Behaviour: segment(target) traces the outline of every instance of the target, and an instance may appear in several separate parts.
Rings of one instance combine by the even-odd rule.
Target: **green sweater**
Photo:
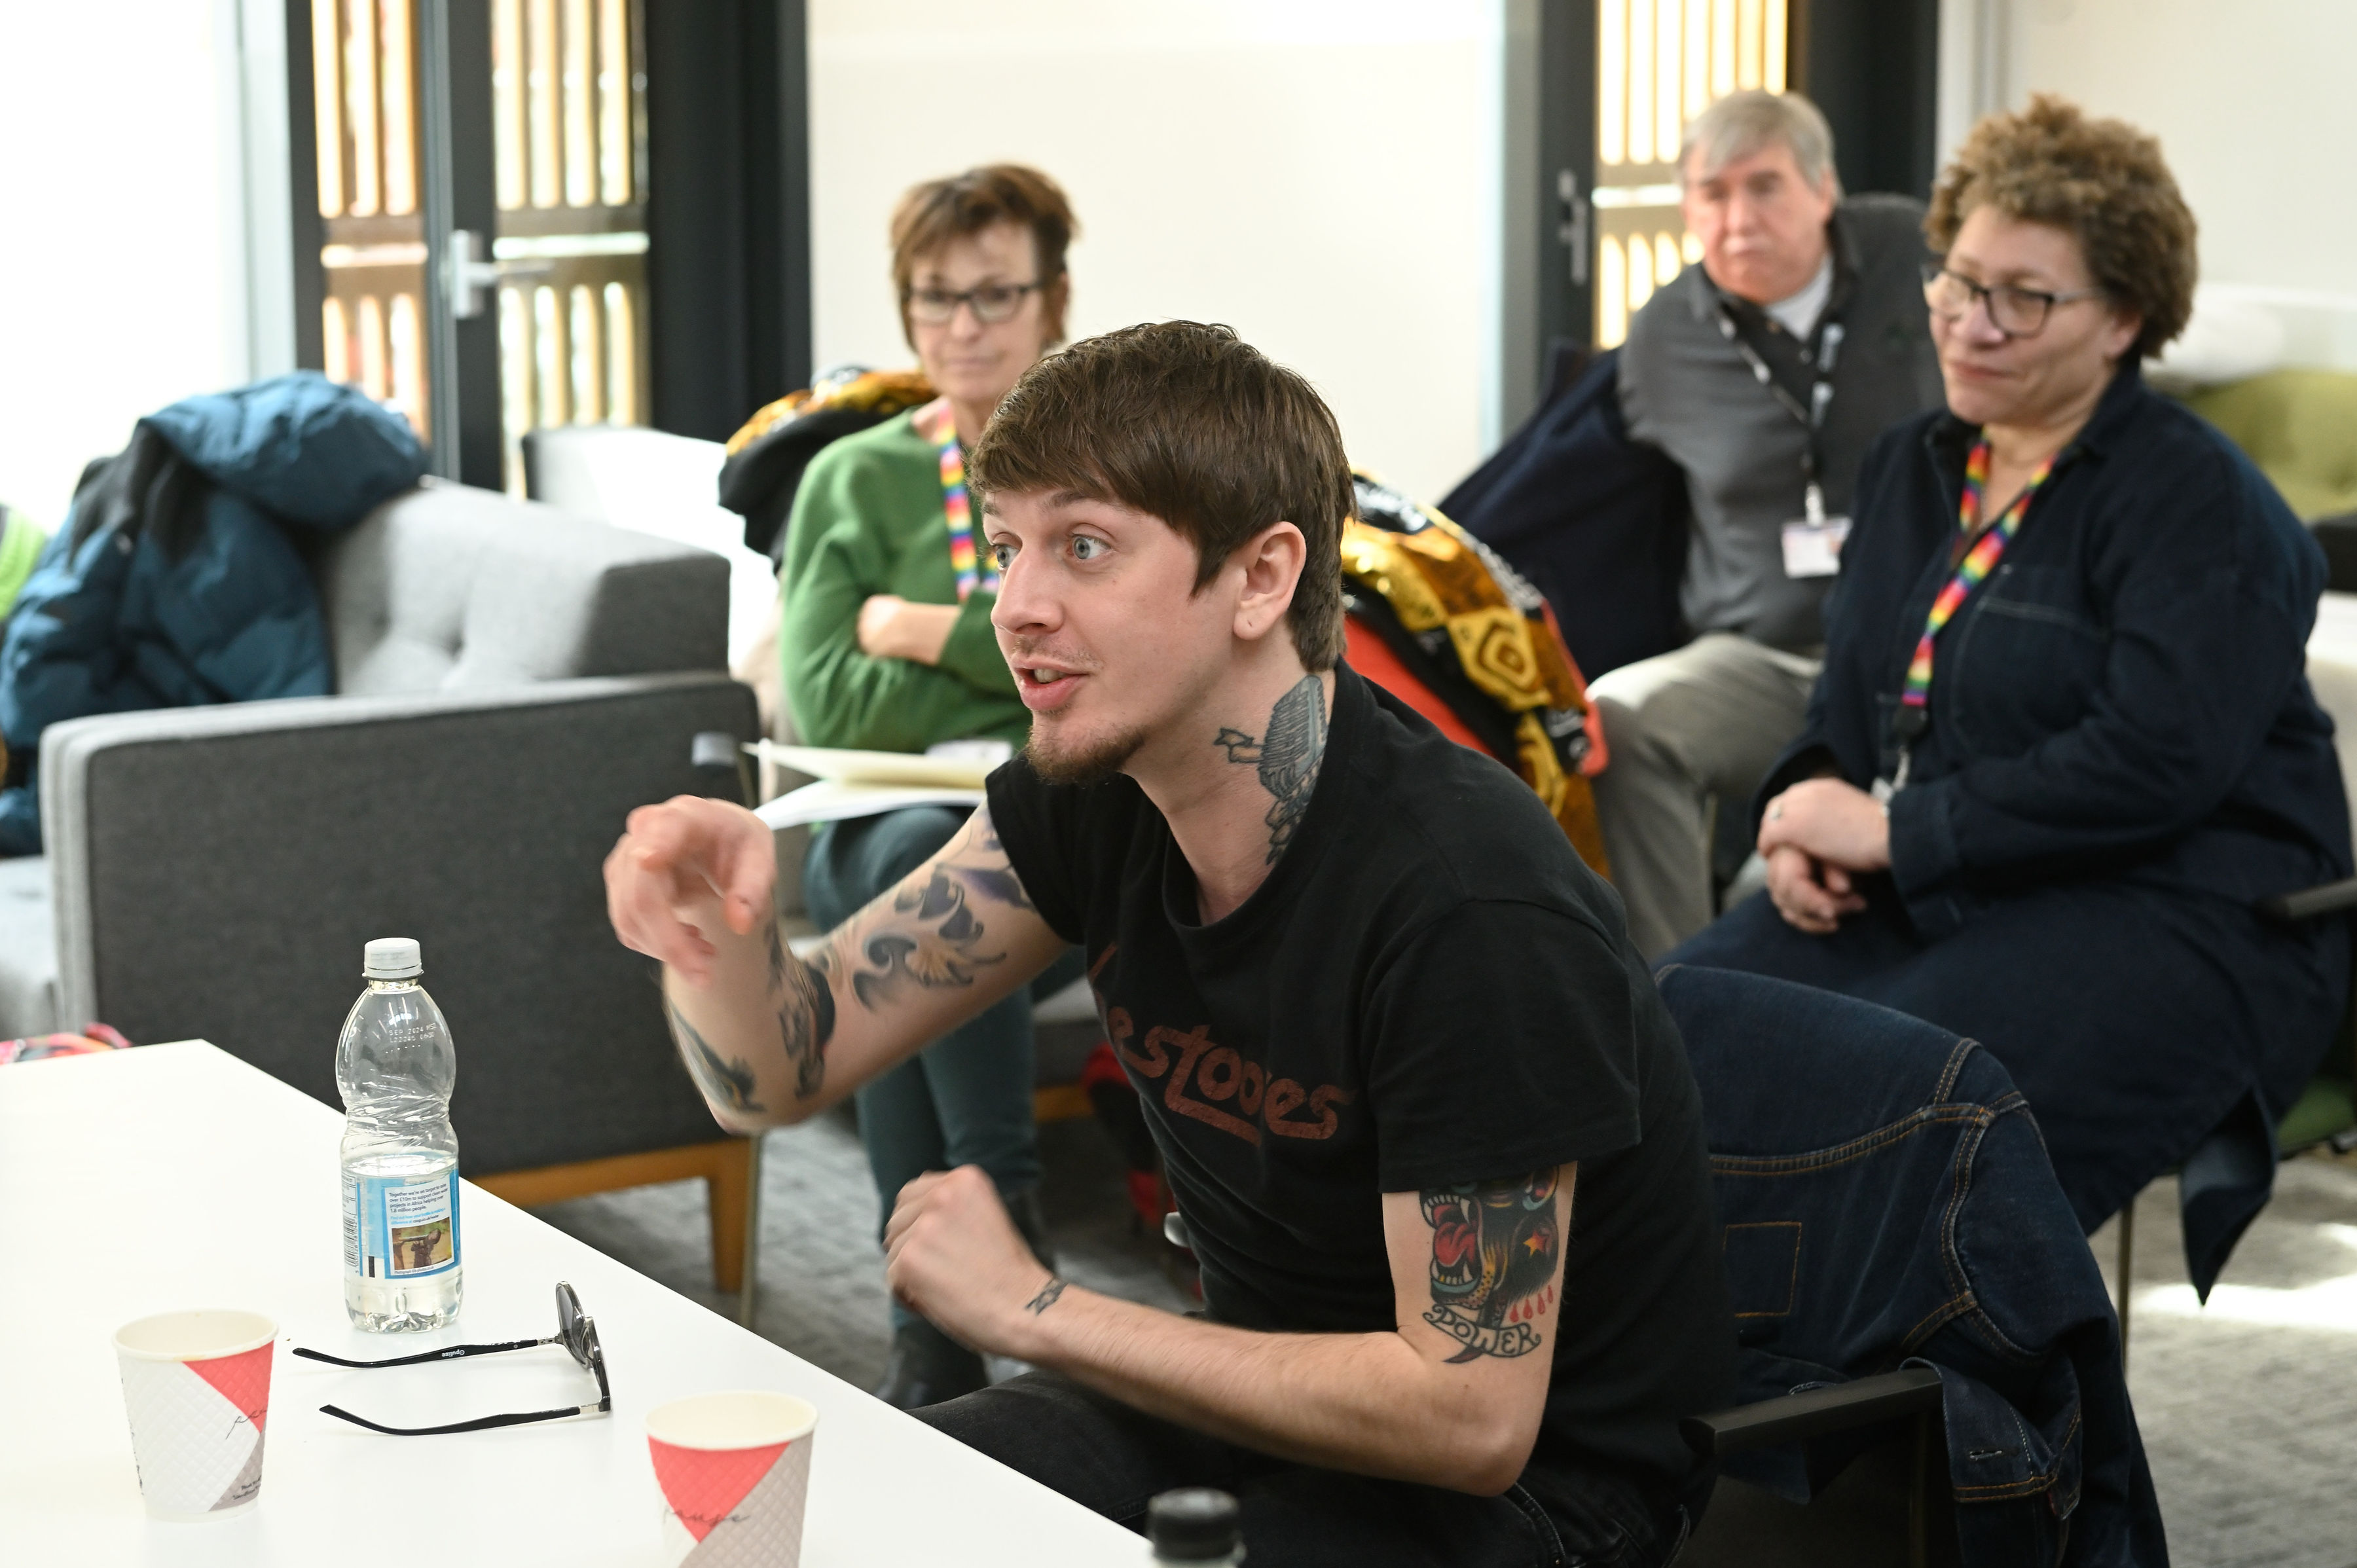
[[[903,413],[875,428],[833,442],[812,461],[799,489],[788,525],[780,638],[784,686],[800,740],[813,746],[915,752],[944,740],[987,736],[1022,745],[1030,722],[989,623],[995,595],[978,589],[965,600],[937,666],[866,655],[857,646],[856,617],[868,596],[885,593],[928,604],[957,605],[936,448],[915,432],[911,413]]]

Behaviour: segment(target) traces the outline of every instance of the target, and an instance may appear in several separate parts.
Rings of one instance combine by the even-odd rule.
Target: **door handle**
[[[1579,177],[1567,166],[1557,171],[1556,193],[1560,209],[1557,237],[1569,252],[1568,272],[1571,286],[1585,287],[1589,280],[1589,244],[1590,202],[1581,190]]]
[[[485,294],[505,280],[545,276],[554,270],[554,263],[485,260],[481,235],[470,230],[452,230],[444,260],[443,285],[454,318],[469,319],[481,316],[485,309]]]

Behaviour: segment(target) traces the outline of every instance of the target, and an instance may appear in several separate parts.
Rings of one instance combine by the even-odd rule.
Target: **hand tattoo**
[[[1036,1316],[1043,1313],[1060,1298],[1067,1287],[1067,1282],[1059,1277],[1052,1277],[1026,1306],[1026,1310]]]
[[[754,1072],[741,1058],[725,1060],[689,1022],[674,1004],[665,1004],[684,1063],[707,1101],[726,1105],[733,1112],[764,1114],[766,1108],[752,1097],[758,1083]]]
[[[1272,838],[1267,861],[1273,865],[1293,840],[1311,800],[1327,740],[1328,724],[1320,677],[1311,673],[1287,690],[1273,706],[1265,741],[1230,727],[1222,727],[1212,743],[1225,750],[1230,763],[1256,766],[1260,784],[1275,800],[1265,819]]]
[[[1535,1324],[1553,1307],[1561,1257],[1556,1209],[1558,1171],[1550,1169],[1522,1178],[1476,1183],[1425,1191],[1421,1196],[1424,1216],[1434,1230],[1431,1282],[1433,1303],[1424,1320],[1465,1345],[1451,1363],[1489,1356],[1515,1358],[1538,1348],[1542,1341]]]

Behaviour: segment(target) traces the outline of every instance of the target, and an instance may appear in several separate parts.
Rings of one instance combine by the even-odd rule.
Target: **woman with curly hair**
[[[2003,1060],[2031,1103],[2064,1189],[2090,1231],[2216,1129],[2245,1129],[2255,1149],[2319,1065],[2345,1006],[2350,939],[2340,919],[2276,927],[2254,913],[2254,900],[2351,875],[2350,822],[2330,730],[2304,678],[2304,648],[2326,572],[2320,552],[2258,470],[2215,430],[2144,385],[2137,366],[2183,329],[2195,280],[2195,225],[2152,137],[2044,95],[1980,123],[1939,179],[1925,226],[1934,252],[1924,285],[1948,407],[1886,431],[1865,460],[1809,724],[1762,786],[1757,836],[1770,886],[1664,960],[1754,971],[1874,1000],[1979,1040]],[[2271,1145],[2187,1226],[2194,1277],[2205,1285],[2272,1182]]]

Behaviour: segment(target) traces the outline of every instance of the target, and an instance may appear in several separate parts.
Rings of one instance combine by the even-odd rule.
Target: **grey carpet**
[[[2194,1305],[2179,1244],[2174,1184],[2157,1184],[2139,1203],[2129,1379],[2168,1526],[2175,1568],[2357,1568],[2357,1163],[2304,1157],[2282,1167],[2276,1200],[2246,1234],[2206,1311]],[[773,1341],[863,1387],[881,1378],[888,1337],[875,1196],[849,1120],[835,1116],[770,1135],[766,1144],[759,1330]],[[1044,1202],[1061,1268],[1075,1283],[1178,1311],[1189,1299],[1165,1271],[1166,1251],[1132,1222],[1113,1144],[1092,1121],[1043,1127]],[[712,1288],[703,1186],[686,1182],[582,1199],[540,1211],[548,1221],[716,1311],[733,1314],[735,1302]],[[2093,1239],[2108,1275],[2116,1257],[2115,1226]]]
[[[2129,1334],[2129,1385],[2159,1494],[2175,1568],[2349,1568],[2357,1563],[2357,1163],[2309,1155],[2281,1166],[2274,1200],[2244,1235],[2205,1309],[2196,1305],[2184,1268],[2173,1179],[2148,1188],[2137,1207]],[[2100,1262],[2116,1289],[2117,1221],[2093,1239]]]

